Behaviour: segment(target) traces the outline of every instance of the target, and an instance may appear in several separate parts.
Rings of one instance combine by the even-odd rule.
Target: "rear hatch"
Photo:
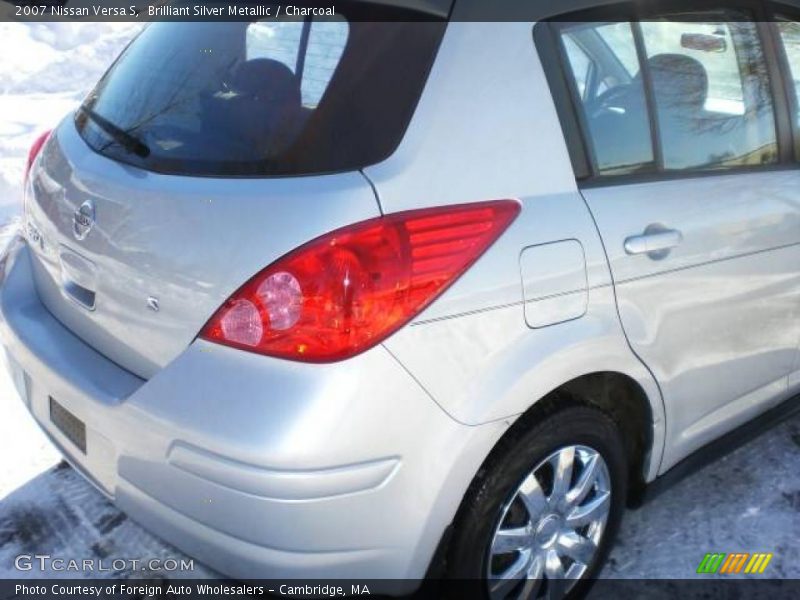
[[[181,353],[224,300],[252,275],[297,246],[332,229],[380,214],[373,190],[359,169],[384,159],[396,148],[412,115],[444,31],[444,20],[427,17],[425,21],[368,23],[341,15],[324,20],[217,23],[155,23],[146,28],[103,78],[81,108],[54,132],[33,169],[26,194],[26,217],[37,289],[44,304],[61,322],[105,356],[147,379]]]

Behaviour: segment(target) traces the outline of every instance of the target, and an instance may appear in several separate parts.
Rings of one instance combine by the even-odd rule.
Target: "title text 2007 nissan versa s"
[[[528,21],[476,23],[459,17],[472,3],[427,2],[431,15],[381,5],[385,19],[364,23],[353,5],[325,20],[150,24],[124,52],[79,109],[33,148],[26,182],[24,231],[2,260],[2,338],[16,382],[31,412],[72,464],[134,519],[226,575],[238,578],[361,578],[419,581],[435,562],[448,578],[483,578],[482,589],[493,597],[577,592],[599,569],[627,503],[643,486],[713,440],[781,403],[800,390],[800,171],[797,167],[800,13],[789,5],[721,2],[694,9],[663,3],[644,16],[625,4],[612,7],[615,18],[570,11],[591,2],[527,3]]]

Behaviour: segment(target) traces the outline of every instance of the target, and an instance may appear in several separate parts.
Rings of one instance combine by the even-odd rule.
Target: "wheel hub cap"
[[[576,445],[561,448],[543,460],[527,475],[504,505],[487,554],[487,574],[490,596],[494,598],[562,598],[587,571],[597,552],[608,518],[611,497],[610,478],[607,466],[599,452],[587,446]]]
[[[561,527],[561,520],[559,516],[554,514],[551,514],[542,519],[537,527],[535,540],[538,545],[542,547],[550,546],[555,542]]]

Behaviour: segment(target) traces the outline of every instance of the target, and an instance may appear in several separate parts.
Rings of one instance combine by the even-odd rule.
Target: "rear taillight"
[[[204,327],[199,336],[207,340],[271,356],[307,362],[330,362],[351,357],[375,345],[404,325],[427,306],[473,264],[507,228],[521,210],[516,200],[500,200],[403,212],[362,222],[326,234],[296,249],[257,274],[229,298]]]
[[[34,162],[51,133],[52,131],[48,130],[37,137],[31,146],[28,153],[24,176],[24,180],[27,180],[29,173]]]

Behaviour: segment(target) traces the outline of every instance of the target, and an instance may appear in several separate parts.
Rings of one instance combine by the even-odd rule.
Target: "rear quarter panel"
[[[636,380],[648,395],[652,407],[655,445],[648,476],[655,476],[663,438],[663,409],[658,388],[647,368],[632,354],[621,328],[605,253],[591,216],[577,188],[550,92],[533,41],[531,23],[451,23],[412,123],[399,149],[389,160],[364,171],[376,186],[383,212],[388,213],[427,206],[506,198],[516,198],[524,205],[519,217],[477,263],[415,321],[385,342],[387,349],[411,372],[445,411],[464,424],[478,424],[501,419],[511,421],[556,387],[576,377],[598,371],[618,371]],[[519,259],[524,248],[573,239],[582,245],[586,263],[586,284],[583,290],[562,289],[565,299],[571,292],[589,295],[584,315],[544,327],[530,328],[525,317],[546,309],[541,299],[524,298]]]

